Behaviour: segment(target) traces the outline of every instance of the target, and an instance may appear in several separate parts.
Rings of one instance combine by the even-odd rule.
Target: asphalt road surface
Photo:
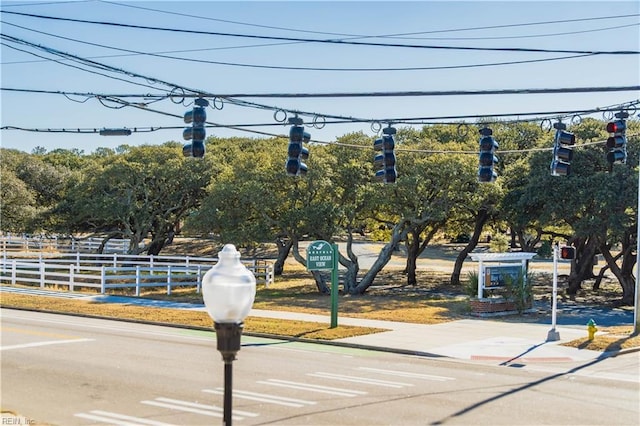
[[[639,390],[636,375],[613,374],[609,377],[593,377],[583,373],[589,366],[556,366],[548,370],[492,366],[449,360],[243,336],[243,348],[233,365],[234,423],[240,425],[357,425],[500,424],[639,425]],[[223,362],[215,347],[214,333],[167,327],[2,309],[2,409],[16,411],[22,418],[54,425],[197,425],[222,423]],[[628,369],[637,368],[637,355],[621,360]]]

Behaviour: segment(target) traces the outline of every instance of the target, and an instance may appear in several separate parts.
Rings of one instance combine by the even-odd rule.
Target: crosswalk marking
[[[185,401],[161,397],[159,397],[154,400],[144,400],[140,402],[143,404],[155,406],[193,413],[222,418],[223,416],[223,409],[216,406]],[[241,420],[245,417],[257,417],[259,414],[245,411],[235,410],[234,409],[232,419]]]
[[[174,426],[174,425],[157,421],[110,412],[99,410],[93,410],[88,413],[76,413],[74,416],[94,421],[108,423],[106,424],[121,426],[136,426],[140,425],[157,426]]]
[[[341,396],[354,397],[360,395],[366,395],[368,392],[338,388],[316,385],[305,383],[296,382],[274,379],[269,379],[266,381],[258,381],[257,383],[290,388],[315,392],[331,394]]]
[[[402,377],[424,379],[437,381],[441,381],[456,380],[451,377],[430,375],[426,374],[418,373],[413,373],[401,371],[393,370],[389,370],[374,368],[362,367],[358,367],[358,370],[368,371],[382,374],[393,375]]]
[[[277,396],[233,389],[233,397],[236,398],[252,400],[262,402],[291,407],[302,407],[306,405],[315,405],[317,402],[312,401]],[[221,395],[225,394],[222,388],[218,388],[216,389],[204,389],[203,392]]]
[[[413,384],[406,383],[396,382],[374,379],[352,376],[341,375],[332,373],[320,372],[306,374],[310,376],[338,380],[359,383],[367,384],[386,387],[396,388],[400,388],[404,387],[413,386]]]

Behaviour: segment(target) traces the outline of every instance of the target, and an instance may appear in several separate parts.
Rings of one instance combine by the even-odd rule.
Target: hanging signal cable
[[[399,121],[394,119],[377,120],[368,118],[348,117],[338,115],[296,110],[285,109],[278,107],[230,97],[224,98],[206,91],[189,88],[161,80],[154,77],[142,75],[131,71],[129,71],[60,51],[56,49],[40,45],[15,37],[4,34],[0,34],[1,38],[10,42],[28,46],[35,49],[42,50],[50,54],[69,59],[87,66],[93,67],[115,73],[123,74],[127,76],[143,79],[148,82],[164,85],[170,87],[172,91],[178,90],[182,91],[184,97],[196,96],[218,97],[233,105],[273,111],[282,111],[288,113],[294,113],[309,117],[321,117],[339,120],[343,119],[352,122],[356,122]],[[115,79],[146,87],[153,87],[146,84],[135,82],[73,66],[75,68],[94,73]],[[24,52],[39,56],[34,53],[26,51]],[[60,62],[62,65],[71,66],[71,65]],[[14,48],[4,43],[1,44]]]

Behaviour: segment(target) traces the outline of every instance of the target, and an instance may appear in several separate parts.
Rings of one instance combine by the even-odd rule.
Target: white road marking
[[[382,374],[393,375],[401,377],[414,378],[429,380],[438,381],[442,381],[455,380],[455,378],[443,376],[439,376],[417,373],[413,373],[401,371],[393,370],[387,370],[375,368],[362,367],[358,367],[358,370],[369,371]]]
[[[306,405],[314,405],[318,402],[284,397],[253,392],[233,389],[233,398],[245,399],[262,402],[291,407],[302,407]],[[224,391],[223,388],[218,388],[214,390],[210,389],[204,389],[203,392],[220,395],[224,395]]]
[[[186,334],[159,331],[143,330],[136,329],[130,326],[132,325],[127,326],[102,324],[92,324],[82,323],[77,320],[47,319],[28,317],[13,313],[13,312],[8,315],[4,311],[1,317],[5,318],[49,324],[57,324],[68,325],[76,328],[95,329],[124,332],[122,333],[137,334],[159,336],[164,336],[192,340],[197,340],[211,342],[212,337],[206,336],[201,336]],[[92,318],[88,320],[103,320]],[[212,328],[211,332],[212,336],[214,332]]]
[[[331,394],[341,396],[354,397],[360,395],[366,395],[368,392],[338,388],[296,382],[274,379],[270,379],[266,381],[258,381],[257,383],[303,390]]]
[[[74,414],[74,416],[94,421],[102,422],[113,425],[131,425],[168,426],[174,426],[174,425],[142,418],[134,417],[116,413],[99,410],[93,410],[88,413],[80,413]]]
[[[159,397],[154,400],[144,400],[140,402],[143,404],[150,405],[182,411],[222,418],[223,416],[223,409],[216,406],[185,401],[161,397]],[[238,410],[234,410],[233,413],[232,418],[238,420],[244,419],[245,418],[240,416],[250,417],[256,417],[260,414]]]
[[[314,373],[307,373],[308,376],[317,377],[338,380],[359,383],[367,384],[386,387],[396,388],[400,388],[404,387],[413,386],[413,384],[389,381],[352,376],[348,376],[331,373],[321,372]]]
[[[0,349],[1,351],[8,350],[21,349],[28,348],[44,346],[60,344],[75,343],[93,341],[96,339],[82,338],[77,339],[59,340],[48,341],[34,342],[30,343],[13,345],[5,346],[1,346]]]

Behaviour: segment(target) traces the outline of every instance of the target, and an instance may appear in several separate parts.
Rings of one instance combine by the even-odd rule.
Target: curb
[[[427,352],[409,350],[344,342],[333,340],[328,340],[314,339],[291,336],[278,335],[266,333],[248,332],[243,331],[243,335],[254,337],[305,343],[319,344],[382,352],[425,357],[456,360],[453,358]],[[49,310],[36,309],[4,306],[0,306],[4,309],[10,309],[19,311],[36,312],[58,315],[64,315],[82,318],[86,318],[108,320],[121,322],[160,326],[191,330],[206,331],[215,334],[215,329],[206,327],[151,321],[94,315],[78,313],[72,313]]]

